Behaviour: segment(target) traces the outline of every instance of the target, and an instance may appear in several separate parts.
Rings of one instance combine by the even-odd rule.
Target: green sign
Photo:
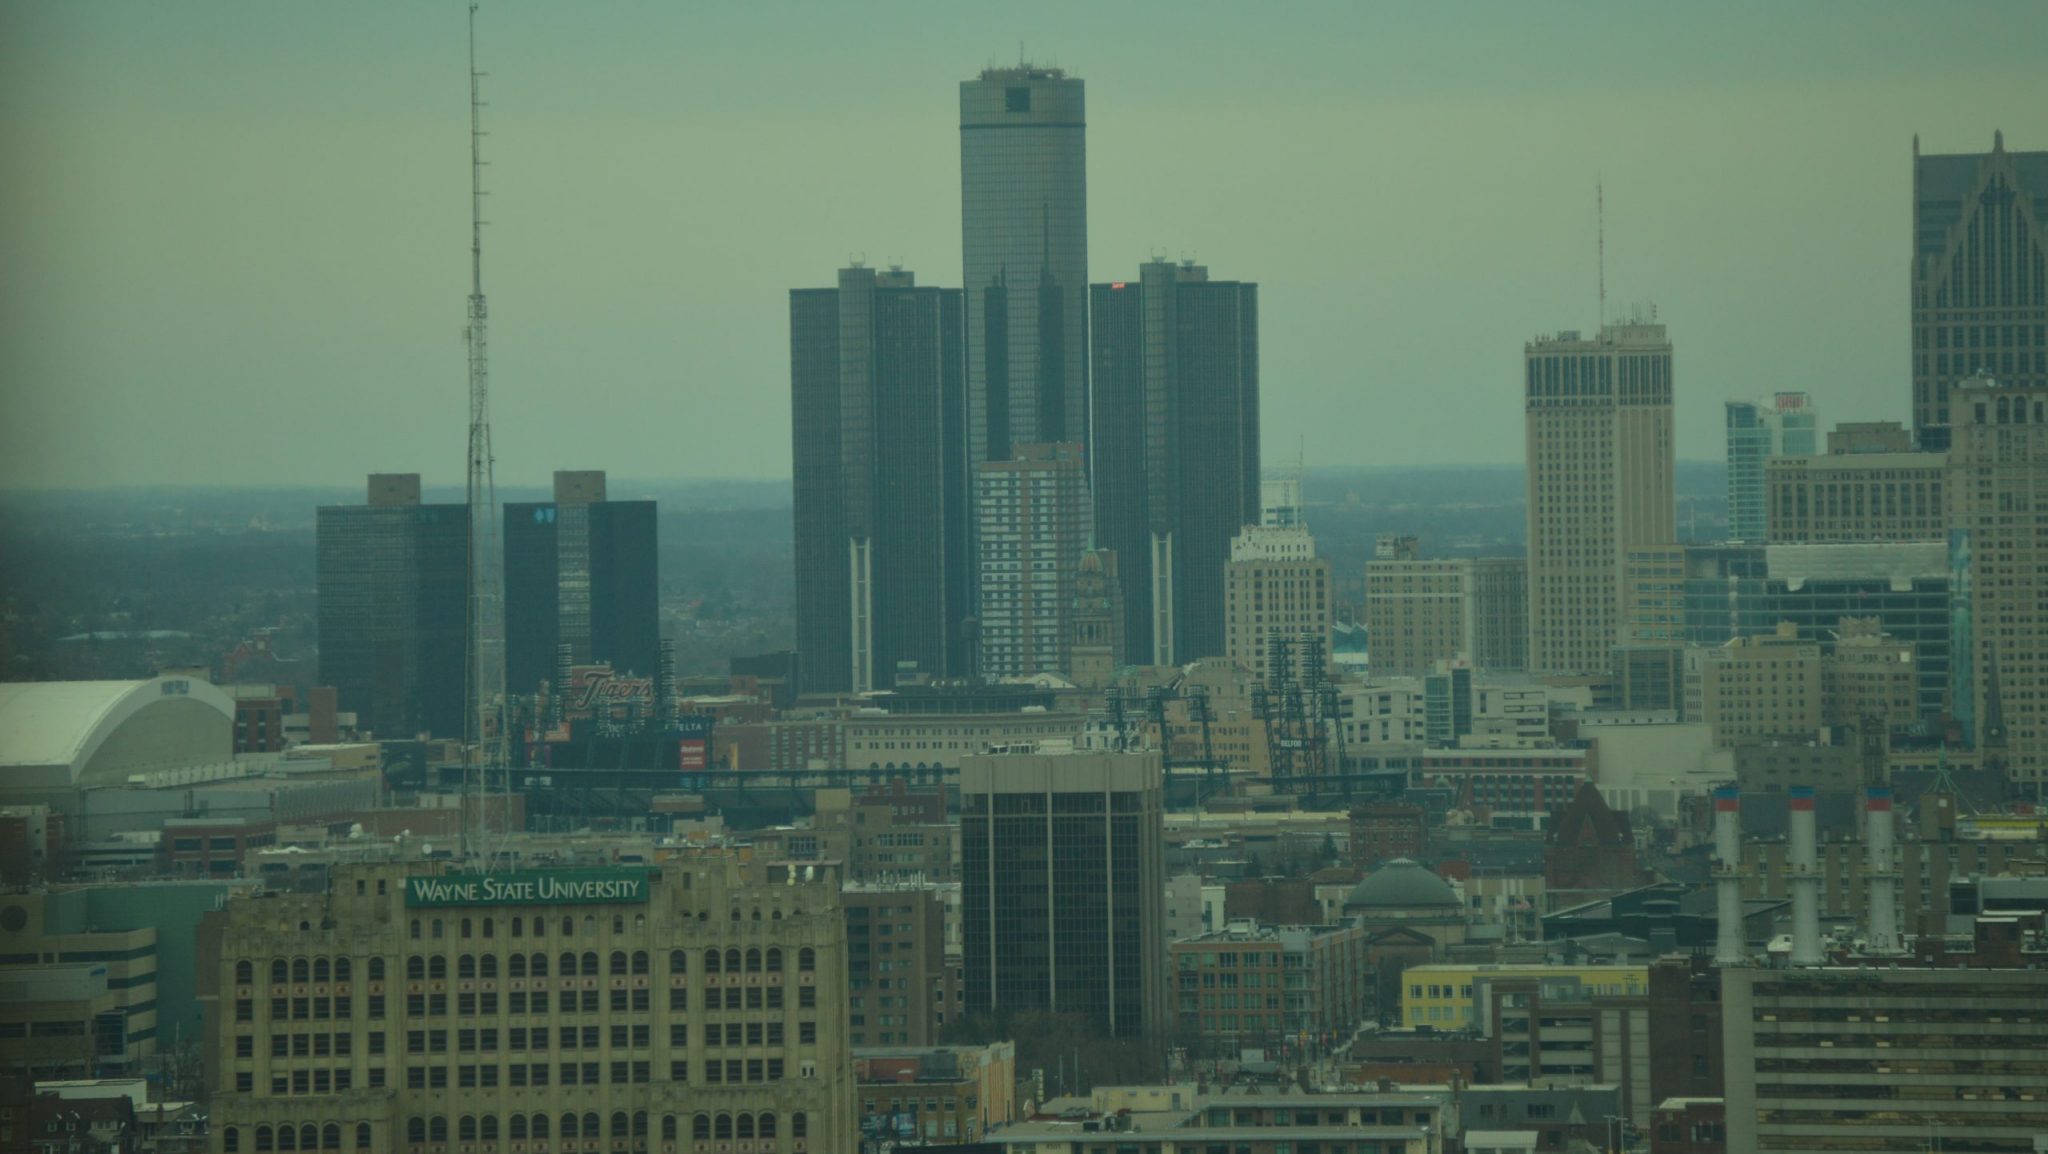
[[[406,904],[410,907],[433,907],[645,902],[649,895],[649,876],[647,870],[617,869],[564,869],[413,877],[406,878]]]

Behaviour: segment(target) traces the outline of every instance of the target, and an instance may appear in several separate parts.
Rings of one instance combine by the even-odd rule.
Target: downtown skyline
[[[1142,6],[1101,21],[1069,8],[1025,21],[1025,53],[1089,83],[1089,263],[1104,270],[1187,256],[1260,282],[1270,323],[1262,334],[1265,453],[1321,465],[1517,461],[1520,343],[1543,331],[1597,328],[1594,185],[1605,182],[1608,317],[1652,301],[1683,351],[1678,457],[1719,458],[1723,399],[1797,387],[1839,420],[1908,418],[1904,223],[1909,219],[1912,135],[1927,152],[2042,148],[2048,130],[2018,46],[2039,9],[1990,5],[1962,10],[1863,8],[1845,36],[1826,7],[1767,19],[1764,9],[1546,22],[1503,8],[1459,15],[1302,9],[1247,48],[1226,12],[1187,28],[1147,27]],[[422,471],[429,486],[459,477],[464,144],[458,7],[353,22],[221,7],[217,27],[175,29],[136,9],[7,14],[13,213],[0,245],[16,275],[0,308],[7,421],[0,486],[277,482],[339,485],[368,467]],[[929,270],[926,284],[959,287],[957,82],[1016,50],[989,44],[988,13],[899,8],[857,31],[831,10],[790,8],[802,30],[778,53],[774,19],[622,10],[574,23],[513,3],[483,12],[498,461],[505,484],[535,484],[566,461],[598,461],[619,477],[788,476],[785,290],[853,257]],[[1516,53],[1574,40],[1634,53],[1598,78],[1557,78]],[[598,76],[600,45],[628,63]]]

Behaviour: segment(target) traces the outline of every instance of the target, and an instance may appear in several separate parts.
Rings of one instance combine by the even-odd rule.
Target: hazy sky
[[[1795,387],[1814,392],[1825,420],[1907,418],[1906,300],[1911,135],[1936,151],[2048,148],[2048,3],[1962,4],[627,4],[486,3],[482,18],[490,192],[486,255],[499,477],[526,484],[560,467],[605,468],[622,477],[779,476],[789,471],[787,289],[828,283],[850,256],[905,264],[925,283],[960,283],[957,81],[1021,51],[1088,82],[1091,280],[1121,279],[1153,253],[1200,258],[1216,276],[1261,283],[1265,457],[1328,465],[1521,460],[1521,342],[1540,332],[1597,325],[1594,181],[1605,179],[1608,312],[1653,301],[1675,340],[1681,456],[1719,457],[1721,401]],[[421,471],[431,483],[460,483],[464,440],[468,182],[464,10],[459,3],[4,2],[0,4],[0,484],[355,482],[368,470]]]

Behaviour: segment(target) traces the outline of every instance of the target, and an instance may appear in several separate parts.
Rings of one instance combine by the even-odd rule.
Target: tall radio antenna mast
[[[1605,325],[1604,250],[1604,182],[1596,177],[1596,216],[1597,242],[1599,324]]]
[[[480,82],[483,75],[476,67],[476,3],[469,4],[470,143],[472,178],[472,290],[468,300],[467,346],[469,413],[466,496],[468,517],[468,598],[465,802],[463,833],[465,858],[480,853],[494,816],[487,812],[493,805],[506,806],[502,792],[493,789],[495,771],[499,786],[509,786],[506,738],[503,606],[500,589],[502,559],[499,555],[487,364],[487,304],[482,281],[482,141]]]

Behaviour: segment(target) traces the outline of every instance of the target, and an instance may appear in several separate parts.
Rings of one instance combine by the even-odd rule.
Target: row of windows
[[[603,1137],[606,1131],[599,1113],[564,1113],[555,1121],[545,1114],[512,1114],[505,1119],[504,1135],[512,1140]],[[778,1137],[779,1119],[776,1113],[698,1113],[688,1119],[693,1140]],[[456,1120],[456,1141],[493,1141],[500,1138],[500,1120],[496,1115],[463,1116]],[[406,1141],[416,1143],[449,1141],[448,1118],[413,1116],[406,1121]],[[648,1137],[649,1117],[645,1110],[630,1114],[620,1110],[610,1115],[610,1137]],[[663,1115],[659,1133],[663,1140],[677,1140],[683,1121],[676,1115]],[[809,1137],[807,1113],[794,1112],[788,1117],[790,1135],[799,1138]],[[273,1149],[264,1143],[269,1127],[258,1127],[256,1150]],[[227,1151],[236,1151],[234,1128],[228,1129]],[[316,1149],[303,1143],[297,1149]]]
[[[269,969],[272,984],[347,982],[353,978],[350,958],[328,958],[273,959]],[[649,952],[612,951],[606,968],[601,970],[599,956],[595,951],[560,953],[557,965],[560,976],[597,976],[607,971],[612,975],[646,975],[651,969]],[[785,958],[779,947],[703,951],[702,973],[782,972]],[[455,973],[460,979],[495,978],[500,974],[498,956],[462,954],[456,958]],[[407,958],[406,975],[409,980],[444,979],[448,977],[448,959],[444,956],[425,957],[417,955]],[[543,953],[528,955],[512,954],[504,964],[509,977],[549,976],[549,958]],[[245,959],[236,963],[236,983],[246,985],[254,983],[255,963]],[[687,973],[689,960],[685,950],[670,951],[669,973]],[[798,952],[798,971],[813,972],[816,967],[815,951],[807,946]],[[369,981],[385,980],[385,959],[373,956],[368,963]]]
[[[252,1134],[254,1151],[342,1150],[343,1128],[339,1123],[329,1123],[322,1126],[308,1123],[296,1127],[285,1125],[276,1127],[266,1124],[255,1127]],[[372,1149],[373,1132],[370,1123],[358,1123],[354,1126],[353,1149],[363,1150]],[[231,1154],[238,1154],[242,1149],[242,1130],[230,1125],[223,1132],[223,1150]]]
[[[505,995],[505,1012],[512,1014],[547,1014],[551,1012],[596,1014],[608,1007],[613,1012],[652,1012],[651,989],[611,989],[608,1000],[600,1000],[600,990],[562,991],[560,1002],[555,1002],[550,991],[513,991]],[[706,1010],[781,1010],[785,1004],[784,989],[780,986],[704,988],[700,1005]],[[273,1021],[350,1019],[353,1015],[352,998],[346,995],[334,997],[271,998],[270,1017]],[[500,1011],[500,995],[497,991],[467,992],[456,994],[455,1011],[456,1016],[496,1016]],[[448,1016],[450,1012],[449,994],[407,994],[405,1012],[411,1018]],[[255,999],[239,997],[235,1003],[235,1022],[255,1022]],[[378,1021],[386,1017],[385,995],[370,995],[367,999],[367,1017]],[[681,987],[669,990],[669,1009],[688,1009],[689,991]],[[798,988],[798,1007],[811,1009],[816,1003],[816,986],[806,985]]]

